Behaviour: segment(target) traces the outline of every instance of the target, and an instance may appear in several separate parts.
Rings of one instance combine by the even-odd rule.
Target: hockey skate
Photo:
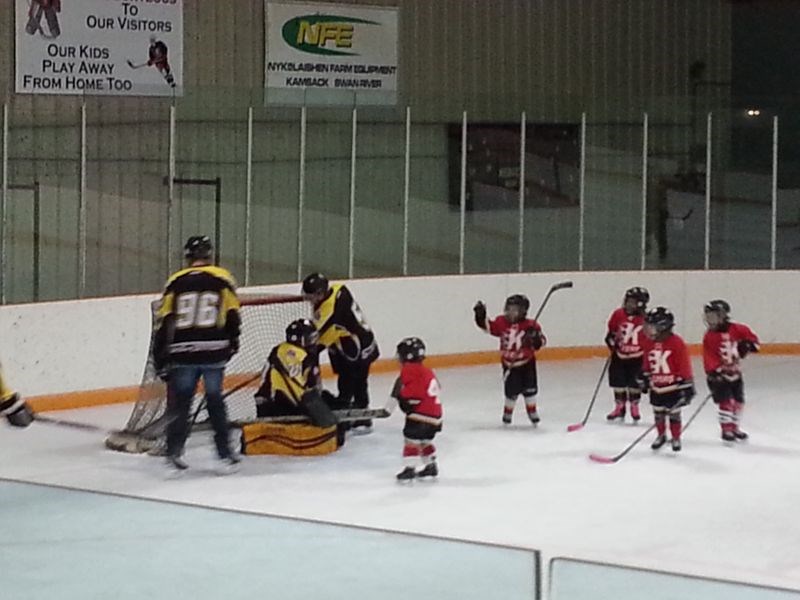
[[[373,425],[372,420],[359,420],[353,422],[351,426],[351,433],[355,435],[366,435],[372,433],[373,429]]]
[[[176,456],[166,455],[165,463],[168,469],[168,476],[171,478],[176,478],[180,477],[189,469],[189,465],[185,462],[181,456]]]
[[[673,438],[671,442],[671,447],[674,452],[677,452],[681,450],[681,440],[679,439]]]
[[[733,431],[733,434],[736,440],[741,441],[747,440],[750,436],[745,432],[737,428],[737,429]]]
[[[615,407],[612,412],[607,415],[607,421],[614,421],[617,419],[624,421],[626,413],[625,404],[620,402],[615,405]]]
[[[502,423],[505,425],[510,425],[512,421],[512,414],[510,413],[505,413],[504,411],[502,418]]]
[[[729,430],[724,430],[722,433],[721,437],[723,441],[727,442],[731,442],[736,441],[736,436],[734,432]]]
[[[215,468],[215,474],[222,476],[233,474],[238,472],[240,467],[241,459],[232,455],[225,458],[220,458]]]
[[[429,463],[422,469],[416,473],[416,477],[421,478],[431,477],[434,478],[438,476],[438,468],[436,462]]]
[[[528,416],[532,424],[535,426],[540,422],[540,418],[537,411],[533,410],[534,411],[528,411]]]
[[[659,434],[656,438],[651,445],[651,449],[655,450],[659,449],[666,443],[667,439],[665,434]]]
[[[396,475],[397,481],[409,481],[414,479],[418,475],[413,467],[409,466],[404,468],[401,472]]]

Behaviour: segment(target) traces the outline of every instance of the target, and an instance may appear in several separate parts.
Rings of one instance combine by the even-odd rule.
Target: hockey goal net
[[[230,422],[246,422],[256,417],[254,394],[260,383],[260,375],[271,349],[284,339],[286,326],[295,319],[312,317],[310,305],[299,296],[241,296],[241,327],[240,350],[231,360],[226,367],[223,391]],[[127,423],[121,431],[112,432],[106,440],[106,446],[114,450],[136,453],[146,452],[159,453],[164,446],[167,419],[166,414],[167,391],[166,384],[157,377],[153,362],[152,345],[159,300],[151,304],[151,341],[143,376],[138,392],[138,397]],[[208,416],[203,406],[203,389],[199,389],[194,399],[190,415],[194,420],[193,428],[202,428],[207,425]]]

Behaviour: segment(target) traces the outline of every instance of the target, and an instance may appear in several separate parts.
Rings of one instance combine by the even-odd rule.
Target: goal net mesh
[[[250,421],[256,417],[254,394],[260,383],[260,375],[271,349],[285,338],[285,329],[292,320],[311,317],[311,306],[299,296],[240,296],[242,325],[239,351],[226,366],[223,389],[230,422]],[[153,361],[152,346],[159,300],[151,304],[152,320],[150,347],[136,403],[123,430],[112,433],[106,440],[107,447],[116,450],[131,452],[157,451],[163,447],[166,425],[167,385],[157,377]],[[202,404],[203,397],[202,384],[194,398],[190,414],[194,419],[194,428],[202,428],[207,424],[208,415]]]

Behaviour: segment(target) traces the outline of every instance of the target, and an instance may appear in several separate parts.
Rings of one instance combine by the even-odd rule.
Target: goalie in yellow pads
[[[315,326],[309,319],[299,319],[292,322],[286,329],[286,341],[280,343],[271,351],[263,373],[261,385],[255,395],[257,406],[257,417],[264,417],[292,415],[307,415],[314,426],[325,428],[337,425],[337,420],[331,409],[323,399],[318,358],[319,335]]]

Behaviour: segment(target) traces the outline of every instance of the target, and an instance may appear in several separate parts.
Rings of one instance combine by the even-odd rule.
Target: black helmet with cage
[[[398,359],[401,363],[410,362],[420,362],[425,358],[426,350],[424,342],[419,337],[406,337],[399,342],[396,349],[396,354]]]
[[[647,308],[647,304],[650,299],[649,291],[643,287],[637,286],[628,289],[625,294],[623,302],[623,307],[626,313],[630,315],[637,314],[644,314]]]
[[[302,284],[302,294],[306,300],[316,303],[321,301],[327,294],[330,287],[328,278],[323,274],[315,271],[304,278]]]
[[[526,295],[519,294],[515,294],[508,297],[505,302],[504,309],[504,314],[507,319],[513,323],[518,322],[526,318],[530,306],[530,302]]]
[[[209,237],[205,235],[196,235],[188,238],[184,246],[184,258],[188,261],[211,260],[213,249],[213,245]]]
[[[707,303],[704,307],[704,321],[709,329],[724,329],[730,321],[729,316],[731,309],[730,305],[727,301],[720,299],[716,299]]]
[[[288,325],[286,329],[286,341],[293,344],[301,347],[307,349],[311,348],[318,343],[319,337],[317,329],[311,320],[305,318],[295,320]]]
[[[660,306],[646,312],[644,320],[645,324],[644,331],[652,339],[658,340],[662,339],[671,333],[675,323],[675,319],[673,313],[666,307]]]

